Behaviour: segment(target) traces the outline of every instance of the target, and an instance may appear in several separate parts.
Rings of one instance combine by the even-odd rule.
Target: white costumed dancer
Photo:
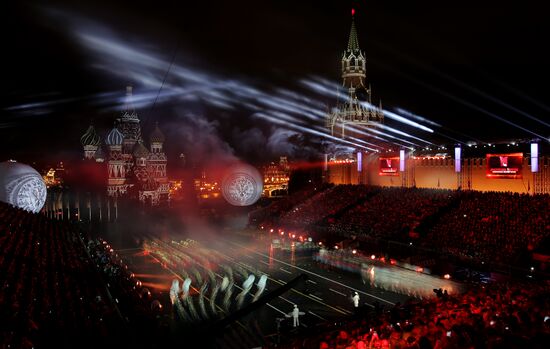
[[[294,304],[294,308],[291,313],[290,313],[285,316],[289,318],[292,317],[293,319],[293,327],[295,327],[299,326],[299,316],[304,315],[306,314],[304,312],[300,312],[298,306]]]
[[[356,308],[360,307],[359,306],[360,297],[358,293],[359,292],[355,292],[354,296],[352,297],[355,309]]]
[[[172,285],[170,289],[170,298],[172,305],[175,303],[178,298],[180,291],[179,279],[174,279],[172,283]]]

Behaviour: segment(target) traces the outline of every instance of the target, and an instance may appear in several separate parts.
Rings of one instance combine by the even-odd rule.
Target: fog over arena
[[[310,1],[131,1],[50,1],[10,2],[3,12],[3,79],[0,112],[0,348],[340,348],[344,349],[546,348],[550,338],[550,121],[546,90],[550,53],[544,41],[550,32],[545,3],[464,2]]]

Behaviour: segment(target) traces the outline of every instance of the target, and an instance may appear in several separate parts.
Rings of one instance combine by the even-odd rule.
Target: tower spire
[[[348,43],[347,50],[352,52],[360,50],[359,45],[357,34],[357,32],[354,19],[355,10],[353,8],[351,12],[352,14],[352,21],[349,38]]]
[[[127,113],[132,114],[134,111],[133,102],[132,104],[133,99],[132,94],[133,96],[133,89],[132,85],[127,85],[126,88],[125,108],[125,110]]]

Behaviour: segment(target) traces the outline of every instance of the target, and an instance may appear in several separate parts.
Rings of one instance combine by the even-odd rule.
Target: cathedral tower
[[[108,165],[108,195],[115,197],[125,195],[129,186],[127,182],[128,170],[125,165],[125,161],[123,158],[122,149],[124,138],[123,134],[115,127],[107,135],[105,142],[109,148]]]
[[[166,168],[167,164],[167,158],[164,152],[163,147],[165,136],[161,131],[157,122],[154,130],[150,136],[150,141],[151,151],[148,160],[148,171],[153,179],[159,184],[160,201],[167,201],[169,197],[169,185]]]
[[[127,154],[131,154],[135,144],[141,140],[141,134],[140,121],[136,112],[133,105],[133,90],[132,86],[127,86],[126,88],[125,107],[121,117],[117,118],[117,127],[121,132],[124,136],[123,149],[123,153]]]
[[[371,87],[366,85],[366,59],[364,54],[360,49],[355,20],[355,11],[352,9],[352,22],[347,47],[342,54],[341,63],[341,69],[342,85],[347,91],[343,103],[339,103],[335,109],[327,116],[327,127],[332,135],[342,138],[351,137],[360,138],[365,138],[364,134],[357,131],[361,128],[376,127],[382,123],[384,118],[382,109],[373,105],[371,101]]]

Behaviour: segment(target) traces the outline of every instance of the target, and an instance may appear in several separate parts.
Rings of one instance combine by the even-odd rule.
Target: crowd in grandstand
[[[546,195],[535,196],[513,193],[483,192],[468,191],[460,193],[460,200],[457,207],[441,216],[435,225],[429,232],[427,241],[431,244],[435,244],[446,252],[459,256],[503,262],[508,261],[522,251],[531,251],[546,237],[550,236],[550,196]]]
[[[290,211],[283,213],[280,221],[291,224],[309,224],[316,223],[329,216],[334,215],[361,198],[369,194],[373,187],[346,185],[340,185],[332,187],[320,192],[313,196],[308,198],[303,202],[291,208]]]
[[[550,339],[550,289],[546,286],[527,284],[494,284],[490,286],[476,287],[461,295],[450,295],[439,293],[429,300],[417,301],[412,300],[404,304],[397,304],[392,309],[385,311],[379,310],[370,316],[361,316],[350,322],[317,330],[304,337],[300,337],[285,345],[289,348],[352,349],[378,348],[383,349],[503,348],[545,348]]]
[[[338,223],[339,227],[345,227],[378,237],[395,238],[401,238],[408,237],[410,231],[415,229],[425,218],[432,215],[449,202],[453,195],[453,191],[447,190],[424,189],[410,188],[388,188],[378,191],[376,195],[360,204],[355,206],[343,214]]]
[[[483,261],[502,262],[512,263],[517,256],[523,252],[533,250],[546,238],[550,237],[550,195],[534,195],[500,192],[454,191],[434,189],[404,188],[385,188],[360,185],[340,185],[316,193],[301,202],[294,201],[295,205],[282,212],[278,210],[278,221],[272,218],[271,222],[283,227],[300,225],[305,230],[314,231],[327,231],[350,236],[378,238],[407,243],[416,238],[425,247],[456,256],[461,258],[468,257]]]
[[[87,254],[85,246],[78,235],[69,226],[0,202],[0,271],[1,275],[0,302],[0,347],[23,348],[31,348],[37,345],[54,342],[59,347],[70,347],[76,343],[82,343],[82,347],[92,347],[97,344],[98,338],[103,338],[119,328],[119,319],[110,302],[105,288]]]
[[[4,203],[0,202],[0,302],[0,348],[32,348],[41,347],[94,348],[107,345],[114,346],[118,344],[135,345],[136,338],[142,340],[139,344],[147,347],[147,338],[138,330],[145,329],[147,334],[158,334],[157,326],[161,325],[156,316],[158,312],[150,292],[140,284],[114,250],[103,240],[89,239],[87,235],[71,223],[53,220],[39,214],[34,214]]]

